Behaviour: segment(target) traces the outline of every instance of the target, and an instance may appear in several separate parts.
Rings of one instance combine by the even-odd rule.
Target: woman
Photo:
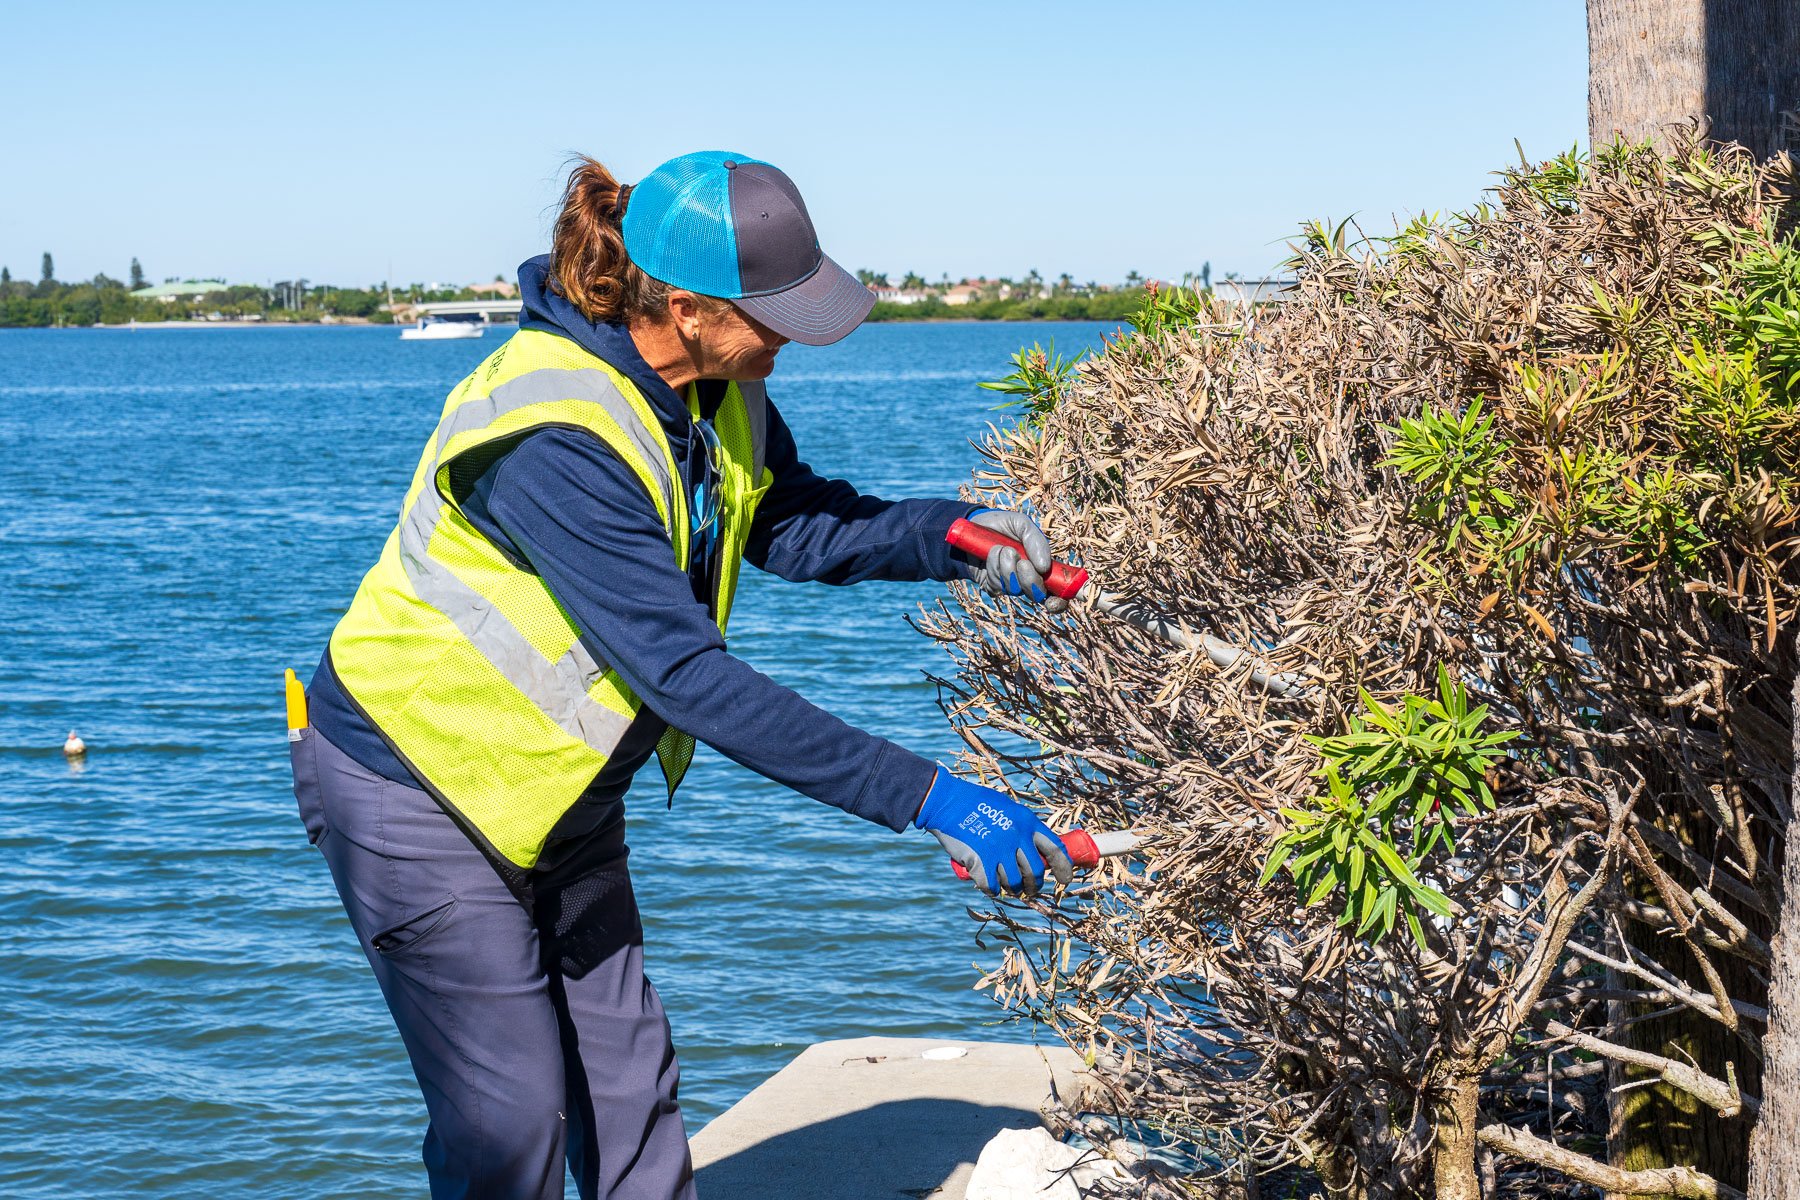
[[[800,194],[780,170],[742,155],[706,152],[667,161],[634,187],[621,187],[601,164],[584,159],[569,177],[550,255],[521,266],[522,328],[451,393],[406,496],[398,525],[339,625],[307,692],[312,724],[293,743],[296,795],[403,1038],[431,1117],[423,1149],[433,1197],[562,1197],[565,1159],[583,1196],[662,1200],[694,1193],[668,1024],[642,969],[642,935],[626,865],[622,802],[631,776],[655,752],[672,795],[699,739],[762,775],[890,829],[930,829],[988,890],[1036,891],[1047,870],[1066,884],[1071,867],[1055,836],[1029,809],[825,713],[728,653],[724,636],[742,561],[792,580],[977,579],[990,590],[1043,600],[1051,549],[1028,517],[945,500],[880,501],[810,471],[762,384],[788,340],[828,345],[867,316],[871,295],[821,252]],[[959,562],[943,541],[948,524],[965,514],[1025,542],[1030,561],[1003,548],[983,563]]]

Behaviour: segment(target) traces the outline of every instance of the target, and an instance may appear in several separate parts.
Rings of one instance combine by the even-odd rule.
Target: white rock
[[[1118,1178],[1122,1176],[1114,1163],[1089,1156],[1089,1161],[1075,1167],[1084,1152],[1054,1139],[1046,1129],[1003,1130],[983,1148],[967,1186],[966,1200],[1081,1200],[1082,1188],[1101,1177]]]

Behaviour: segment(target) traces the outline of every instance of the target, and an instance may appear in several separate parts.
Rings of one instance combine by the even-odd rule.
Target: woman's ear
[[[700,335],[701,319],[701,308],[699,300],[693,293],[683,290],[676,290],[670,294],[667,303],[670,316],[680,337],[685,341],[696,341]]]

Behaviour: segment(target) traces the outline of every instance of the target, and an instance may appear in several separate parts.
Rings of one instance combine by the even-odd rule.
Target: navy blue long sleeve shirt
[[[536,571],[571,616],[592,653],[616,669],[644,703],[644,711],[583,799],[581,825],[611,824],[631,776],[647,760],[666,724],[672,724],[761,775],[897,831],[909,825],[936,769],[929,760],[836,718],[730,653],[695,583],[676,563],[653,503],[635,474],[595,436],[559,427],[530,434],[490,465],[459,502],[475,528]],[[774,479],[750,532],[746,560],[785,579],[845,584],[866,580],[956,579],[961,559],[942,540],[948,525],[974,506],[946,499],[889,501],[861,495],[848,482],[822,477],[801,460],[791,432],[771,402],[766,460]],[[698,446],[689,446],[690,417],[684,402],[644,363],[623,326],[592,324],[545,286],[546,261],[539,257],[520,268],[525,326],[569,337],[631,378],[655,408],[690,491]],[[308,693],[314,728],[371,771],[412,785],[418,782],[344,692],[326,655]],[[701,385],[702,407],[715,407],[724,387]]]

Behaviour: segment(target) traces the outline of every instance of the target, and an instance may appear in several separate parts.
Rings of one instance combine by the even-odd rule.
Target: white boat
[[[426,317],[414,325],[403,329],[400,335],[403,340],[436,340],[481,338],[486,325],[478,321],[461,321],[435,317]]]

